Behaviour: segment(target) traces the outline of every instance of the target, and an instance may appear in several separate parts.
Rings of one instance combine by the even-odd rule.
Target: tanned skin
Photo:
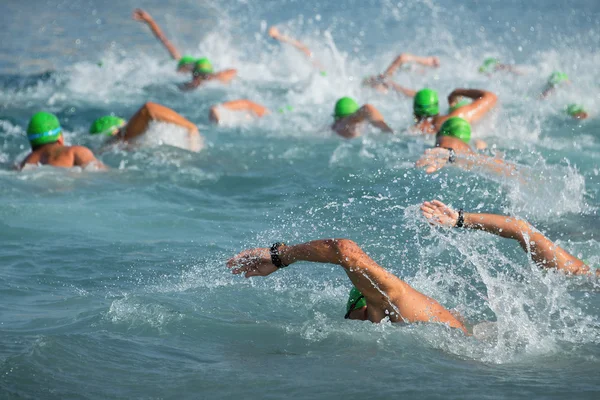
[[[218,105],[212,106],[209,111],[209,120],[214,123],[218,124],[221,120],[220,109],[226,109],[231,111],[242,112],[246,112],[246,114],[250,114],[255,117],[260,118],[270,111],[265,107],[259,104],[246,99],[239,99],[222,103]]]
[[[472,98],[473,102],[469,104],[461,107],[446,115],[438,115],[431,117],[427,117],[417,118],[415,115],[415,129],[426,134],[437,134],[444,122],[451,117],[459,117],[463,118],[472,124],[480,119],[490,111],[497,104],[497,96],[491,92],[478,89],[463,89],[459,88],[454,90],[448,97],[448,103],[452,104],[462,97]]]
[[[393,274],[381,267],[372,259],[354,242],[348,239],[324,239],[296,245],[279,247],[280,258],[284,265],[289,265],[299,261],[334,264],[342,267],[353,284],[365,297],[368,306],[353,311],[349,318],[365,320],[377,323],[388,317],[392,322],[402,322],[406,323],[423,322],[443,323],[450,327],[459,329],[468,334],[464,325],[448,310],[433,299],[421,293]],[[244,274],[246,278],[269,275],[279,270],[271,261],[269,248],[256,248],[243,251],[229,260],[227,264],[234,274]]]
[[[150,122],[154,121],[177,125],[187,129],[189,142],[188,149],[192,151],[199,151],[203,145],[203,140],[196,125],[173,110],[169,108],[156,103],[147,102],[132,116],[125,127],[115,131],[111,139],[112,142],[120,141],[125,142],[130,142],[142,135],[145,134],[148,129]]]
[[[406,64],[413,63],[425,66],[436,68],[440,65],[438,57],[422,57],[407,53],[402,53],[394,59],[392,63],[388,67],[383,74],[369,77],[363,81],[363,85],[368,86],[382,93],[387,93],[390,89],[411,98],[415,96],[417,92],[415,90],[404,87],[393,81],[392,78],[397,69]]]
[[[20,163],[19,170],[28,164],[39,165],[49,165],[54,167],[67,168],[78,166],[84,168],[90,165],[95,165],[97,169],[105,170],[106,166],[96,158],[91,150],[83,146],[65,146],[63,137],[61,133],[58,141],[33,148],[31,153]]]
[[[600,270],[594,271],[582,261],[551,241],[526,221],[521,219],[502,215],[471,213],[463,213],[464,221],[463,228],[484,231],[505,238],[516,240],[534,262],[544,268],[559,270],[572,275],[587,275],[600,277]],[[421,206],[421,210],[424,216],[431,224],[449,227],[455,227],[458,220],[459,213],[438,200],[424,202]]]
[[[336,120],[330,128],[339,135],[345,138],[352,138],[360,136],[360,125],[364,122],[366,122],[373,126],[374,126],[387,133],[393,133],[393,130],[388,126],[380,112],[373,106],[369,104],[366,104],[353,114]]]

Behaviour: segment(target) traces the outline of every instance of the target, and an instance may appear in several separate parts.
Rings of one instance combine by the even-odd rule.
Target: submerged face
[[[192,63],[188,64],[184,64],[177,67],[177,72],[180,73],[188,73],[193,72],[194,68],[194,64]]]
[[[368,320],[368,312],[367,310],[368,306],[365,306],[351,310],[347,315],[349,316],[345,319],[358,320]]]

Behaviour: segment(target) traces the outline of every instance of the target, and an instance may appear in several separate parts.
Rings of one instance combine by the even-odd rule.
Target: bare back
[[[85,167],[91,163],[97,163],[97,167],[104,168],[104,165],[95,158],[91,150],[83,146],[65,146],[57,142],[57,143],[48,144],[40,147],[30,153],[21,164],[22,169],[26,164],[41,165],[48,165],[63,168],[70,168],[76,166]]]

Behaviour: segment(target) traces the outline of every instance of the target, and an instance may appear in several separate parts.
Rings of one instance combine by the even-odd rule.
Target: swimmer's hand
[[[367,86],[375,86],[385,84],[387,78],[384,74],[380,74],[378,75],[366,77],[363,81],[363,84]]]
[[[422,204],[420,208],[424,217],[426,218],[431,225],[438,225],[447,227],[451,228],[455,226],[458,220],[459,214],[451,208],[447,206],[439,200],[434,200],[430,202],[426,201]]]
[[[427,149],[424,154],[416,163],[416,167],[426,167],[425,171],[428,175],[439,170],[444,167],[449,160],[450,153],[449,149],[438,147],[431,149]]]
[[[430,57],[426,57],[424,60],[424,65],[431,66],[429,67],[437,68],[440,66],[440,62],[438,57],[432,56]]]
[[[270,27],[268,32],[269,36],[270,36],[274,39],[276,39],[280,36],[280,32],[278,31],[277,27],[273,26],[271,27]]]
[[[271,261],[270,248],[256,248],[254,249],[245,250],[227,261],[227,267],[231,269],[233,274],[241,274],[245,273],[245,277],[248,278],[254,276],[266,276],[274,272],[278,269]]]
[[[152,17],[145,11],[141,9],[135,9],[133,12],[132,17],[133,19],[138,21],[147,22],[152,20]]]

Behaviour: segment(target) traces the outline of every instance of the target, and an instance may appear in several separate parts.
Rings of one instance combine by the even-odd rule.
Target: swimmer
[[[516,75],[522,75],[522,72],[516,69],[513,65],[505,64],[501,63],[497,58],[489,57],[484,60],[483,64],[479,67],[478,71],[483,74],[490,76],[497,71],[503,71],[510,72]]]
[[[27,134],[32,150],[30,154],[21,162],[19,169],[22,169],[26,164],[41,165],[48,165],[56,167],[67,168],[78,166],[84,168],[91,165],[99,169],[106,169],[103,163],[96,159],[91,150],[83,146],[65,146],[61,127],[58,118],[53,114],[45,112],[38,112],[30,120],[27,130]]]
[[[501,237],[517,240],[523,249],[536,264],[544,268],[559,270],[571,275],[583,275],[600,277],[600,268],[594,271],[583,262],[552,242],[525,220],[513,217],[492,214],[466,213],[461,210],[457,212],[438,200],[424,202],[421,206],[422,215],[433,225],[479,230],[497,235]]]
[[[566,113],[570,116],[575,119],[586,119],[588,118],[588,114],[582,105],[576,104],[569,104],[566,109]]]
[[[192,72],[197,59],[188,55],[181,56],[179,52],[176,48],[166,37],[158,25],[148,13],[141,9],[135,9],[132,16],[134,20],[146,23],[150,28],[156,37],[164,46],[168,51],[173,59],[178,62],[177,67],[177,72],[183,73]]]
[[[476,89],[455,89],[448,97],[448,102],[451,106],[456,104],[461,100],[465,98],[472,99],[471,103],[463,105],[455,109],[446,115],[440,115],[439,110],[439,101],[437,92],[431,89],[425,88],[416,93],[413,102],[413,110],[415,121],[414,129],[419,132],[426,134],[436,134],[440,129],[443,123],[450,117],[462,117],[470,123],[474,123],[480,119],[495,106],[497,99],[496,95],[487,91]]]
[[[414,63],[425,66],[436,68],[440,65],[438,57],[423,57],[417,56],[407,53],[402,53],[396,58],[384,72],[385,73],[375,76],[368,77],[362,82],[363,86],[368,86],[380,92],[384,93],[391,89],[412,98],[416,95],[416,91],[402,86],[398,84],[391,79],[398,68],[409,63]]]
[[[315,59],[314,59],[312,51],[303,43],[293,38],[284,35],[280,33],[277,27],[274,26],[270,27],[268,32],[269,36],[276,40],[280,42],[289,44],[291,45],[306,55],[307,58],[312,62],[313,66],[319,70],[322,76],[326,76],[326,72],[323,66]]]
[[[228,83],[237,76],[237,70],[233,69],[229,69],[217,72],[214,72],[212,64],[207,58],[201,58],[195,62],[193,70],[193,76],[192,81],[179,86],[181,90],[185,91],[194,89],[210,81],[217,81],[226,84]]]
[[[570,81],[568,77],[565,73],[558,71],[554,71],[548,79],[545,88],[541,94],[540,93],[540,98],[543,99],[547,97],[551,94],[555,92],[555,90],[562,86],[570,84]]]
[[[90,128],[90,134],[95,135],[105,135],[110,137],[110,143],[119,142],[130,142],[142,135],[148,130],[151,121],[161,122],[176,125],[187,129],[188,145],[188,150],[197,152],[203,148],[203,140],[195,124],[191,122],[173,110],[159,104],[147,102],[132,116],[128,122],[121,118],[113,116],[106,116],[96,119],[92,124]]]
[[[464,325],[455,315],[433,299],[421,293],[402,280],[379,265],[372,259],[354,242],[348,239],[324,239],[290,246],[280,243],[275,243],[270,248],[258,248],[246,250],[228,260],[227,267],[231,269],[233,274],[244,274],[246,278],[269,275],[296,262],[305,261],[341,265],[354,286],[347,305],[345,319],[366,320],[378,323],[388,318],[392,322],[410,323],[421,322],[441,323],[453,328],[459,329],[468,334]]]
[[[220,109],[239,112],[245,112],[247,117],[253,117],[260,118],[270,111],[265,107],[261,105],[245,99],[240,99],[219,104],[211,107],[209,111],[209,120],[212,122],[217,124],[221,121],[222,117],[220,114]]]
[[[500,159],[475,152],[470,146],[471,130],[470,124],[464,119],[460,117],[451,117],[445,121],[436,137],[436,147],[432,149],[427,149],[424,154],[416,163],[416,167],[425,167],[425,173],[430,174],[439,170],[448,164],[452,164],[466,170],[470,170],[477,167],[492,173],[504,176],[511,176],[516,173],[517,169],[515,165],[506,162]]]
[[[372,125],[387,133],[393,133],[393,131],[386,123],[382,115],[374,106],[367,104],[360,107],[356,101],[349,97],[343,97],[337,101],[334,110],[334,117],[335,121],[331,127],[331,129],[341,136],[348,139],[360,136],[360,128],[363,122],[367,122]]]

